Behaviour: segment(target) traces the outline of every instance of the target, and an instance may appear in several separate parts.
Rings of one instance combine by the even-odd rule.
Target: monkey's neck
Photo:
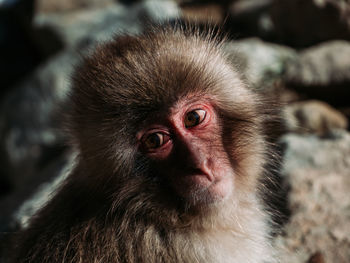
[[[176,225],[176,219],[166,221],[158,220],[149,220],[146,215],[131,222],[129,217],[116,221],[117,236],[123,237],[120,240],[126,240],[123,250],[128,247],[135,248],[124,255],[128,262],[141,262],[145,258],[153,259],[148,262],[217,262],[224,263],[273,262],[269,239],[266,235],[269,231],[267,221],[258,203],[254,197],[249,197],[241,203],[234,206],[223,204],[224,207],[216,210],[225,212],[203,216],[203,217],[196,216],[191,220],[187,218],[186,225],[182,222]],[[136,256],[135,251],[142,251],[143,255],[135,261],[130,260]],[[128,238],[131,232],[133,236],[133,239]],[[162,225],[166,222],[172,225]],[[169,214],[169,218],[173,215]]]
[[[77,258],[81,258],[83,263],[87,257],[96,259],[96,262],[108,255],[112,258],[118,258],[118,262],[146,262],[157,262],[176,263],[180,262],[233,263],[252,263],[274,262],[271,248],[269,247],[268,224],[259,202],[254,194],[241,196],[237,194],[231,199],[227,199],[223,203],[204,211],[196,211],[192,213],[184,211],[180,213],[178,207],[174,206],[174,200],[163,200],[156,202],[159,198],[159,192],[154,191],[160,187],[147,189],[136,179],[128,181],[127,189],[119,189],[118,195],[114,197],[111,205],[107,204],[103,213],[97,213],[108,215],[102,218],[92,215],[89,220],[81,223],[76,233],[72,232],[70,236],[75,238],[69,241],[72,248],[79,247],[79,251],[75,251]],[[94,245],[98,250],[89,248],[92,239],[96,241]],[[142,193],[131,189],[145,189]],[[115,262],[115,260],[105,261],[103,262]]]

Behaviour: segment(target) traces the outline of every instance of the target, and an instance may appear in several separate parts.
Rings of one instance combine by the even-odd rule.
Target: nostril
[[[187,171],[187,175],[196,175],[205,174],[206,172],[199,168],[191,167],[187,167],[189,168],[185,171]]]
[[[184,176],[197,176],[207,178],[207,180],[213,182],[215,178],[214,174],[209,170],[205,168],[207,167],[197,168],[189,167],[184,174],[186,175]]]

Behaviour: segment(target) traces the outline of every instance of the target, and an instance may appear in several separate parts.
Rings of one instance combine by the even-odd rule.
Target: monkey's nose
[[[196,156],[195,154],[195,157],[192,156],[188,163],[188,171],[190,175],[197,175],[206,177],[209,181],[214,181],[214,175],[211,169],[210,168],[209,161],[206,155],[198,152]]]

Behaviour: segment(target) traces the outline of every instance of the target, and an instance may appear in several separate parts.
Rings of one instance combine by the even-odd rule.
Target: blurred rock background
[[[240,64],[240,69],[252,87],[270,94],[282,103],[287,130],[280,141],[285,150],[282,175],[284,189],[288,195],[288,207],[290,214],[280,233],[274,238],[282,253],[281,262],[294,263],[350,263],[350,140],[349,128],[350,104],[350,2],[346,0],[196,0],[123,0],[0,0],[0,234],[0,247],[12,232],[25,225],[31,214],[47,200],[69,170],[74,154],[65,143],[65,137],[60,130],[59,106],[70,87],[70,77],[81,56],[92,49],[94,45],[124,32],[135,34],[142,33],[147,23],[164,23],[177,20],[196,23],[204,30],[208,24],[217,26],[227,33],[229,40],[225,48],[233,62]]]

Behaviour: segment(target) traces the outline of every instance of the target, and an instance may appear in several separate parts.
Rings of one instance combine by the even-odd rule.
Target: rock
[[[176,2],[172,0],[145,0],[138,4],[133,7],[140,21],[143,21],[147,23],[153,23],[160,24],[166,22],[170,20],[174,20],[180,17],[181,11]]]
[[[349,132],[338,130],[328,139],[322,139],[313,135],[299,135],[291,134],[284,136],[283,141],[286,147],[284,159],[285,161],[282,173],[290,185],[289,206],[292,214],[282,233],[276,238],[276,244],[281,248],[283,261],[285,263],[305,262],[310,261],[316,252],[321,252],[325,262],[346,263],[350,261],[350,201],[348,197],[350,186],[350,136]]]
[[[233,1],[229,9],[228,27],[234,37],[243,37],[256,36],[265,40],[274,42],[298,48],[309,47],[318,43],[330,40],[337,39],[350,40],[350,3],[343,0],[243,0]]]
[[[155,23],[161,23],[169,20],[174,19],[180,15],[180,11],[175,2],[170,0],[165,1],[157,0],[146,0],[134,5],[126,6],[118,3],[107,7],[94,10],[81,10],[67,13],[41,14],[37,15],[34,20],[34,28],[39,31],[44,28],[56,35],[63,44],[64,47],[74,47],[78,49],[97,42],[108,41],[112,36],[126,32],[133,34],[140,33],[145,25]],[[41,42],[38,35],[41,47],[45,48],[46,40],[44,35]]]
[[[348,94],[350,94],[350,42],[346,41],[330,41],[305,50],[300,53],[297,60],[291,61],[287,64],[284,80],[287,87],[293,88],[310,96],[332,102],[342,103],[347,105],[348,99]]]
[[[338,0],[284,0],[282,1],[274,0],[269,12],[269,17],[273,25],[274,35],[274,40],[294,47],[307,47],[325,41],[335,39],[341,39],[350,40],[350,4],[348,1]]]
[[[309,101],[295,102],[284,107],[284,118],[286,121],[287,130],[290,132],[301,133],[314,133],[320,136],[324,136],[328,134],[335,129],[342,129],[346,130],[348,126],[348,122],[346,117],[340,112],[330,106],[326,103],[320,101],[313,100]]]
[[[137,17],[131,16],[126,7],[119,4],[117,4],[109,7],[95,10],[81,10],[69,13],[43,14],[37,15],[34,19],[34,28],[40,32],[43,29],[53,32],[65,48],[74,47],[78,49],[80,45],[84,47],[99,41],[106,41],[115,33],[116,33],[128,30],[131,32],[138,33],[142,29],[135,22]],[[40,34],[37,39],[39,45],[45,48],[46,43],[45,35],[40,38]]]
[[[227,27],[233,37],[238,38],[256,36],[267,40],[272,38],[273,36],[275,28],[270,16],[269,11],[272,5],[274,0],[239,0],[237,1],[232,1],[232,3],[228,9],[228,20]]]
[[[59,104],[64,99],[70,84],[69,80],[73,70],[73,66],[79,61],[78,57],[74,51],[68,51],[60,54],[41,66],[19,86],[15,87],[1,103],[0,118],[0,151],[2,154],[0,160],[0,166],[1,172],[9,176],[12,184],[16,187],[27,183],[30,178],[35,177],[45,165],[54,159],[61,153],[64,148],[63,143],[64,138],[62,133],[58,129],[60,119],[57,114]]]
[[[37,173],[34,181],[32,180],[18,189],[12,194],[1,200],[0,205],[0,211],[2,211],[0,215],[0,263],[2,255],[5,259],[7,251],[6,246],[11,238],[13,233],[21,228],[25,228],[29,220],[35,212],[48,202],[58,188],[63,182],[66,177],[69,173],[70,169],[72,169],[75,156],[75,153],[68,151],[58,157],[49,165]]]
[[[109,5],[111,5],[116,1],[112,0],[77,0],[73,1],[69,0],[62,0],[58,1],[52,0],[37,0],[36,3],[36,9],[37,13],[53,13],[64,12],[81,9],[89,9],[105,7]]]
[[[279,101],[281,105],[286,105],[289,103],[293,103],[302,99],[303,99],[302,96],[295,91],[287,88],[284,86],[282,81],[278,82],[279,87],[275,88],[277,89],[276,92],[278,92],[278,101]]]
[[[222,5],[215,3],[206,3],[208,4],[196,5],[185,5],[181,8],[183,15],[183,19],[190,22],[190,23],[205,24],[211,23],[212,24],[219,25],[223,23],[224,21],[225,16],[224,15],[224,11]]]
[[[255,88],[265,90],[263,89],[273,88],[275,82],[280,80],[285,70],[287,63],[290,63],[296,59],[297,53],[292,49],[287,47],[265,42],[262,41],[256,38],[250,38],[237,41],[232,41],[225,45],[225,51],[229,54],[229,58],[235,65],[239,65],[240,70],[241,70],[250,84]]]
[[[68,153],[61,158],[59,164],[54,172],[55,176],[50,175],[51,180],[42,182],[35,190],[30,197],[25,200],[16,210],[12,215],[11,218],[10,226],[15,226],[21,228],[25,228],[28,226],[29,220],[32,216],[50,200],[55,194],[57,190],[71,172],[74,166],[74,160],[76,157],[76,153],[72,152]]]
[[[298,60],[294,61],[296,63],[288,63],[286,71],[286,81],[295,85],[304,86],[329,86],[333,84],[345,83],[350,83],[350,42],[338,40],[339,41],[330,41],[304,50],[298,55]]]
[[[234,0],[207,0],[203,1],[193,0],[175,0],[177,3],[183,6],[184,5],[204,5],[209,4],[216,3],[224,5],[226,5],[232,1]]]

